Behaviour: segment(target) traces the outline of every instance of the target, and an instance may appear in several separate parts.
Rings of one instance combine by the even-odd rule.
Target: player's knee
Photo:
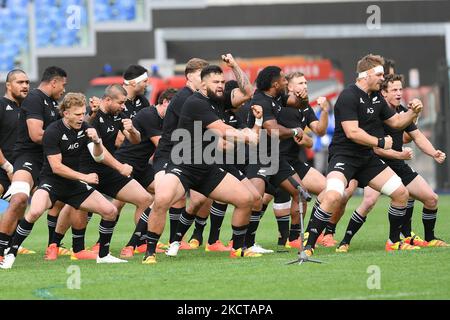
[[[252,194],[249,192],[244,192],[240,194],[236,201],[236,202],[235,206],[241,208],[249,208],[253,207],[253,203],[254,198]]]
[[[436,208],[438,206],[438,202],[439,198],[437,194],[433,192],[424,202],[425,207],[430,208]]]
[[[377,198],[373,197],[365,197],[363,200],[362,206],[367,209],[364,211],[371,211],[375,205],[377,200]]]
[[[35,210],[33,208],[29,208],[31,209],[26,213],[27,221],[31,222],[35,222],[36,221],[40,218],[43,213],[43,211]]]
[[[153,200],[153,198],[150,193],[147,192],[143,193],[142,194],[139,201],[140,206],[142,206],[146,207],[150,205]]]
[[[398,187],[391,195],[392,200],[396,201],[397,202],[405,203],[406,204],[409,198],[409,193],[407,189],[404,185],[402,185]]]
[[[328,179],[327,180],[327,185],[323,199],[321,199],[321,202],[326,201],[324,202],[330,201],[329,203],[333,204],[335,203],[339,203],[341,202],[344,195],[345,187],[344,183],[342,180],[335,178],[330,178]]]
[[[191,201],[190,201],[186,211],[192,213],[197,213],[199,211],[203,204],[203,201],[199,201],[195,199],[191,199]]]
[[[10,206],[11,210],[16,211],[25,211],[27,206],[28,200],[29,197],[26,194],[22,193],[17,193],[11,197],[10,204]]]
[[[246,202],[248,207],[252,207],[255,202],[255,196],[250,192],[248,192],[246,196]],[[261,200],[261,206],[262,204],[262,198],[256,198]]]
[[[257,194],[252,194],[252,208],[258,210],[260,210],[262,208],[263,204],[263,197],[261,195]]]
[[[153,211],[155,211],[157,212],[161,210],[165,210],[169,208],[171,204],[171,197],[168,195],[164,193],[159,193],[161,194],[156,193],[155,196],[153,207]]]
[[[325,192],[322,202],[322,203],[339,204],[340,204],[342,200],[342,196],[339,192],[332,190]]]
[[[103,219],[111,221],[115,220],[118,214],[118,210],[115,206],[111,204],[111,205],[105,208],[104,207],[103,215]]]

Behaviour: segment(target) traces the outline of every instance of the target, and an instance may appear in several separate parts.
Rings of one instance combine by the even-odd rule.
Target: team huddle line
[[[381,193],[392,198],[388,211],[389,233],[385,246],[386,251],[419,249],[423,247],[448,247],[447,243],[434,235],[438,206],[438,197],[426,181],[405,162],[413,157],[412,149],[403,145],[413,141],[419,149],[439,163],[445,162],[446,154],[436,149],[415,125],[424,105],[417,98],[402,106],[403,77],[394,73],[392,61],[370,54],[358,60],[356,81],[341,92],[334,107],[335,129],[329,148],[327,176],[299,159],[299,150],[312,147],[313,141],[306,131],[322,136],[326,133],[331,110],[329,102],[323,96],[316,100],[321,115],[316,115],[309,102],[307,79],[300,71],[285,75],[278,66],[267,66],[259,72],[253,85],[230,53],[220,56],[237,79],[226,82],[221,68],[197,57],[189,60],[185,68],[186,86],[180,90],[168,89],[159,96],[157,105],[151,107],[144,94],[148,79],[147,70],[139,65],[130,65],[123,75],[124,83],[107,86],[102,97],[91,97],[88,102],[83,94],[70,92],[64,95],[68,76],[60,67],[49,67],[44,71],[38,88],[30,90],[27,74],[18,68],[9,72],[6,81],[6,94],[0,101],[0,192],[10,203],[0,222],[0,269],[11,269],[19,253],[31,253],[21,245],[30,234],[36,221],[47,211],[49,237],[45,260],[56,260],[59,255],[70,255],[72,260],[94,260],[98,263],[125,263],[137,253],[144,253],[142,264],[155,264],[158,252],[175,257],[180,249],[197,249],[205,242],[205,251],[227,251],[231,258],[257,258],[274,251],[259,246],[255,240],[260,220],[270,202],[274,200],[273,207],[279,230],[278,251],[302,247],[302,255],[313,256],[316,245],[335,246],[338,253],[348,252],[352,238],[362,226]],[[119,258],[110,253],[111,238],[125,202],[133,205],[135,227]],[[344,238],[338,245],[334,237],[336,225],[345,212],[347,202],[357,187],[364,188],[364,200],[352,214]],[[100,214],[99,237],[92,249],[85,248],[86,227],[93,213]],[[424,240],[410,229],[415,198],[423,203]],[[232,237],[227,246],[218,239],[228,205],[234,206],[231,221]],[[300,220],[306,215],[308,193],[317,195],[303,239],[300,238]],[[170,222],[169,245],[159,242],[165,226],[168,211]],[[72,250],[67,250],[61,243],[68,228],[72,228]],[[209,238],[203,241],[203,232],[209,215],[211,223]],[[188,243],[183,240],[194,221],[195,229]]]

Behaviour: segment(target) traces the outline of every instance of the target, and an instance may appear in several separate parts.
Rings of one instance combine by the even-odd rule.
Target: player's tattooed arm
[[[224,62],[231,68],[234,74],[239,87],[232,90],[231,95],[231,101],[234,108],[237,108],[247,101],[250,100],[253,95],[254,91],[254,87],[253,87],[244,71],[242,70],[231,54],[226,54],[221,57]]]

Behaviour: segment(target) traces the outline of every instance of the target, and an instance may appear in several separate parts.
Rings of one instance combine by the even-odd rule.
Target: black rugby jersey
[[[277,119],[278,123],[282,125],[287,128],[297,128],[299,127],[303,130],[313,122],[318,120],[311,106],[309,106],[304,109],[299,109],[288,107],[283,107],[279,113]],[[288,138],[280,141],[280,154],[292,158],[297,158],[299,150],[301,147],[295,142],[294,138]]]
[[[341,92],[338,98],[334,109],[335,119],[335,131],[329,149],[330,154],[340,154],[357,157],[366,155],[370,155],[373,151],[372,147],[358,144],[347,138],[340,122],[347,121],[358,121],[359,127],[371,135],[378,136],[383,133],[383,121],[388,119],[396,114],[387,104],[380,92],[374,92],[369,95],[354,84],[351,84]]]
[[[102,140],[103,145],[113,156],[116,150],[115,142],[119,131],[123,131],[122,119],[119,115],[115,115],[106,113],[99,109],[94,118],[91,122],[90,126],[96,129],[98,135]],[[92,168],[100,168],[104,166],[103,164],[95,162],[90,153],[87,149],[82,150],[81,161],[82,165]]]
[[[122,112],[122,117],[132,119],[136,116],[139,111],[145,108],[150,106],[150,104],[145,96],[141,95],[139,95],[134,98],[134,100],[127,99],[125,102],[125,108]]]
[[[57,101],[47,95],[39,89],[32,89],[22,103],[20,109],[18,125],[17,141],[14,147],[14,152],[21,153],[26,152],[42,154],[43,150],[42,145],[34,142],[30,138],[27,125],[26,120],[31,119],[35,119],[43,121],[43,128],[44,130],[53,122],[60,119],[59,109]]]
[[[384,131],[384,136],[389,135],[392,137],[393,142],[392,149],[401,153],[403,145],[403,133],[405,132],[409,133],[418,129],[414,123],[412,123],[403,129],[395,129],[383,123]],[[408,112],[408,108],[405,107],[401,105],[394,110],[398,113]],[[391,164],[398,163],[403,163],[405,160],[395,159],[391,159],[385,158],[386,162],[393,163]]]
[[[14,144],[16,143],[17,137],[18,120],[20,111],[20,107],[13,101],[5,97],[1,97],[0,100],[0,147],[6,159],[10,160],[13,155]]]
[[[115,153],[118,159],[131,165],[141,168],[145,167],[156,148],[149,138],[156,136],[160,136],[162,132],[163,120],[158,113],[156,107],[151,107],[140,110],[133,119],[133,126],[141,133],[141,142],[138,144],[133,144],[126,140]]]
[[[199,92],[195,92],[185,102],[181,111],[179,123],[177,129],[183,129],[188,131],[191,138],[189,142],[181,141],[179,142],[189,147],[190,156],[183,155],[183,159],[186,156],[187,164],[194,165],[200,168],[206,166],[203,157],[203,153],[206,147],[212,143],[203,138],[208,125],[218,120],[222,120],[218,115],[218,110],[220,107],[207,97]],[[177,144],[177,148],[181,145]],[[196,125],[198,128],[194,129]]]
[[[91,127],[84,121],[80,129],[76,129],[66,126],[61,118],[60,120],[54,122],[48,126],[44,133],[43,142],[44,155],[45,155],[43,167],[41,173],[43,176],[64,178],[53,173],[49,162],[48,161],[47,156],[52,155],[61,154],[62,158],[62,163],[68,167],[76,171],[79,171],[80,161],[80,157],[83,151],[87,151],[90,154],[86,145],[92,141],[86,136],[86,129]]]
[[[164,120],[161,138],[157,147],[155,156],[160,156],[169,159],[171,150],[174,144],[171,138],[172,133],[178,126],[179,119],[182,108],[187,98],[191,96],[193,92],[189,87],[185,86],[184,88],[177,92],[170,102],[167,108]]]

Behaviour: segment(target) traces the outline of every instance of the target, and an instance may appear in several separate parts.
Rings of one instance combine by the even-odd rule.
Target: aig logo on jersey
[[[374,109],[372,107],[368,107],[367,110],[367,114],[373,114],[374,113]]]
[[[79,148],[79,144],[77,141],[76,143],[69,145],[68,149],[66,150],[72,150],[77,149]]]

